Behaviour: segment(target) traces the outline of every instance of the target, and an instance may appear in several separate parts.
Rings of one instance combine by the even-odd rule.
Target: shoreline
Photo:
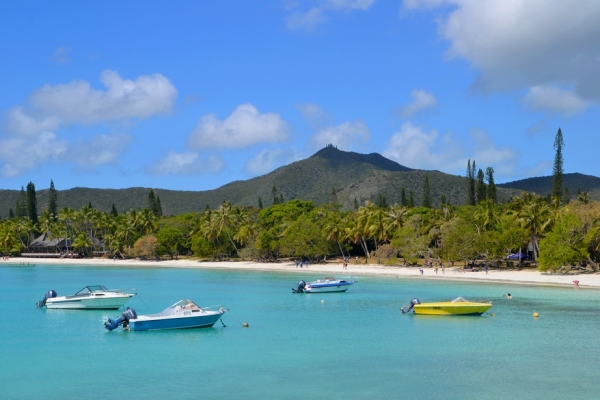
[[[423,268],[424,274],[419,273],[421,268],[417,267],[383,266],[376,265],[354,264],[350,263],[347,270],[342,269],[342,263],[311,264],[306,268],[297,268],[293,262],[264,263],[245,261],[204,262],[188,259],[152,261],[131,259],[127,260],[97,259],[53,259],[31,258],[15,258],[8,260],[3,260],[0,265],[23,266],[44,265],[122,267],[167,268],[218,269],[224,270],[282,272],[298,275],[319,273],[329,275],[345,276],[350,275],[376,276],[394,278],[423,279],[434,281],[489,282],[490,283],[528,285],[574,287],[573,280],[579,280],[579,288],[587,288],[600,289],[600,274],[560,275],[542,273],[536,270],[490,270],[488,275],[483,271],[477,272],[461,272],[456,268],[447,268],[444,275],[440,268],[436,274],[434,268]]]

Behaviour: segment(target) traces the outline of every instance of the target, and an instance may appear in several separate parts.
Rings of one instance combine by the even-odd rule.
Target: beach
[[[189,268],[257,271],[284,272],[296,275],[295,279],[303,279],[307,276],[317,274],[339,276],[358,276],[363,275],[387,277],[399,279],[413,279],[451,281],[460,281],[496,283],[509,283],[529,285],[556,286],[574,286],[573,280],[579,280],[579,288],[600,288],[600,274],[557,274],[543,273],[534,269],[512,270],[499,270],[491,269],[487,275],[485,271],[473,272],[461,272],[458,267],[446,268],[445,273],[439,268],[437,274],[433,268],[376,265],[350,262],[347,270],[343,270],[341,262],[330,262],[322,264],[311,264],[307,267],[297,268],[294,262],[286,261],[270,263],[239,261],[206,262],[193,259],[165,260],[158,261],[132,259],[122,260],[105,259],[101,258],[87,259],[54,259],[32,258],[13,258],[7,261],[2,261],[3,264],[32,265],[60,265],[117,267],[172,268]]]

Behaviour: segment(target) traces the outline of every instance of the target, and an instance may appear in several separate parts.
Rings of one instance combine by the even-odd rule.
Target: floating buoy
[[[243,325],[243,327],[247,328],[248,326],[249,328],[249,324],[246,322],[244,322]]]
[[[537,317],[535,318],[539,317],[539,315],[536,311],[534,314],[533,312],[533,317]]]
[[[495,316],[495,313],[492,313],[492,316]]]
[[[326,301],[322,300],[321,299],[321,303],[324,303]]]

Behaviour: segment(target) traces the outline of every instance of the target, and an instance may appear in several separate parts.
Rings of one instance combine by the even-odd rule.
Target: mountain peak
[[[329,161],[332,165],[337,166],[348,163],[363,163],[372,165],[379,169],[390,171],[411,171],[412,169],[404,166],[394,161],[388,159],[377,153],[363,154],[347,151],[339,150],[336,146],[329,144],[309,158],[320,158]]]

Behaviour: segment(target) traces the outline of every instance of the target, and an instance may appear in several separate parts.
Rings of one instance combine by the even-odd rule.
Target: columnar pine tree
[[[409,191],[408,207],[411,208],[415,207],[414,196],[414,194],[412,190]]]
[[[48,204],[47,209],[50,214],[52,214],[53,219],[56,220],[58,215],[57,194],[57,193],[54,186],[53,180],[51,180],[48,199]]]
[[[479,168],[477,175],[477,196],[476,200],[478,204],[479,203],[486,199],[487,195],[487,189],[486,185],[484,181],[484,173],[481,168],[480,170]]]
[[[284,200],[283,193],[280,193],[279,198],[279,204],[283,204],[284,202]]]
[[[357,199],[355,196],[354,200],[354,204],[353,205],[355,210],[358,210],[359,206],[359,204]]]
[[[446,196],[443,193],[440,197],[440,206],[444,206],[446,204],[447,200]]]
[[[556,197],[560,200],[563,196],[563,162],[562,149],[564,146],[563,136],[560,127],[555,137],[554,146],[556,153],[555,154],[553,172],[553,181],[552,196]]]
[[[423,189],[423,193],[422,206],[428,208],[432,208],[432,204],[431,197],[429,182],[428,175],[426,172]]]
[[[33,182],[29,182],[27,186],[27,215],[34,224],[38,224],[37,203],[35,188]]]
[[[476,200],[475,185],[475,159],[471,165],[470,159],[469,158],[467,169],[467,197],[466,201],[468,205],[475,205]]]
[[[258,196],[258,205],[259,209],[263,209],[262,197],[260,196]]]
[[[9,211],[8,219],[9,217],[9,219],[13,219],[15,216],[12,208],[10,208]]]
[[[494,170],[491,166],[486,169],[486,178],[488,183],[487,186],[487,198],[492,200],[495,203],[497,203],[497,189],[494,180],[493,173],[494,175]]]
[[[148,200],[147,198],[148,205],[148,209],[154,212],[156,199],[154,192],[155,191],[151,189],[148,195]]]
[[[159,196],[157,194],[154,208],[154,214],[159,217],[161,217],[163,214],[161,201]]]
[[[110,214],[112,217],[116,217],[118,216],[118,212],[116,208],[114,203],[112,203],[112,207],[110,213]]]
[[[408,202],[405,191],[404,187],[402,187],[401,194],[401,204],[403,207],[407,207],[408,206]]]
[[[273,200],[273,204],[277,204],[279,203],[279,199],[277,195],[277,191],[276,186],[273,186],[272,189],[271,195]]]
[[[27,195],[23,186],[22,186],[16,206],[16,217],[19,218],[24,218],[28,216],[27,201]]]
[[[568,187],[565,187],[563,199],[563,201],[566,205],[567,204],[569,203],[571,199],[571,195]]]

